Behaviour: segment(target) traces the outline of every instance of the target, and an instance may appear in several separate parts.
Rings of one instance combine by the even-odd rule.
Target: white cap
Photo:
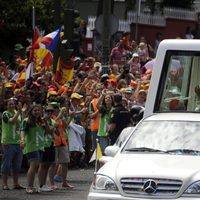
[[[138,53],[133,53],[132,58],[139,57]]]

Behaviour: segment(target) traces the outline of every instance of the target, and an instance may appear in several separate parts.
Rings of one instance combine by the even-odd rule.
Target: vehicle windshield
[[[140,149],[139,148],[143,149],[148,148],[152,150],[153,149],[157,152],[156,150],[174,152],[184,150],[184,152],[200,151],[200,122],[170,121],[143,121],[137,128],[131,136],[122,150],[128,152],[134,151],[134,148]]]

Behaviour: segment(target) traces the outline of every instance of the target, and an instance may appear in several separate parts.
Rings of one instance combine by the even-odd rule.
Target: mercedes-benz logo
[[[151,194],[155,192],[156,192],[157,186],[156,182],[154,180],[150,179],[149,179],[144,183],[143,188],[146,193]]]

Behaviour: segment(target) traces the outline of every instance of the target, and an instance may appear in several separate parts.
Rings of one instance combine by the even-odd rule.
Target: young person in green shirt
[[[16,104],[15,100],[11,98],[11,99],[8,100],[7,105],[7,110],[4,111],[2,115],[2,133],[1,140],[3,153],[1,169],[2,173],[2,178],[3,182],[2,189],[5,190],[9,190],[8,183],[8,176],[10,172],[12,172],[13,178],[13,188],[16,189],[23,189],[23,187],[19,185],[18,180],[18,174],[21,168],[22,158],[23,158],[22,153],[20,146],[20,135],[19,131],[20,119],[20,112],[23,106],[19,103],[17,106],[17,111],[16,108]]]
[[[45,130],[45,124],[43,119],[42,121],[42,108],[40,105],[34,104],[30,109],[28,115],[28,117],[23,120],[21,130],[21,145],[23,148],[23,152],[26,156],[28,160],[29,164],[29,168],[27,174],[27,179],[28,185],[26,189],[26,192],[30,194],[34,192],[35,190],[34,185],[34,181],[36,173],[37,173],[41,158],[42,158],[42,154],[44,150],[44,146],[45,136],[44,138]]]
[[[109,144],[108,129],[108,127],[110,120],[111,113],[113,109],[113,102],[111,94],[105,88],[102,92],[101,96],[99,98],[97,103],[97,107],[99,111],[100,115],[100,122],[98,131],[97,135],[100,143],[100,146],[102,151],[103,154],[105,149]]]
[[[46,129],[44,137],[44,152],[43,152],[41,161],[39,165],[38,174],[39,181],[40,187],[40,191],[43,192],[49,192],[53,190],[53,187],[50,187],[46,185],[47,176],[50,168],[53,164],[55,161],[55,153],[54,138],[53,136],[57,125],[56,121],[52,119],[52,115],[54,110],[53,106],[49,105],[48,104],[45,108],[45,110],[43,120],[47,123],[46,126],[47,126]],[[53,177],[51,178],[50,174],[49,177],[51,186],[54,185]]]

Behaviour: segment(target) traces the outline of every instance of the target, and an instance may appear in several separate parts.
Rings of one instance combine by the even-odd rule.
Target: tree
[[[22,43],[23,45],[27,45],[27,38],[31,38],[33,33],[32,26],[32,7],[35,6],[36,25],[38,25],[42,30],[46,30],[48,32],[52,31],[54,23],[53,18],[55,10],[54,9],[54,1],[50,0],[28,0],[24,1],[20,0],[1,0],[0,7],[1,12],[0,13],[0,56],[4,50],[4,49],[13,48],[14,44],[18,43]],[[62,9],[60,14],[63,16],[63,12],[65,5],[67,1],[63,0],[61,2],[61,7]]]
[[[153,15],[156,9],[156,4],[155,0],[146,0],[146,5],[150,10],[150,14],[152,14]]]
[[[183,0],[179,1],[173,0],[163,0],[162,5],[162,7],[174,7],[188,9],[192,9],[195,0]]]
[[[135,9],[136,4],[136,0],[125,0],[126,9],[125,12],[125,19],[127,16],[128,11],[131,11]]]

